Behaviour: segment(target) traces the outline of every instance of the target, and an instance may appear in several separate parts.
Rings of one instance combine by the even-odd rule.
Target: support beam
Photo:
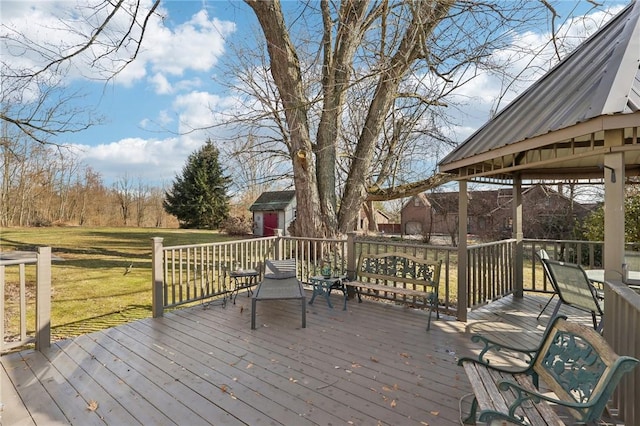
[[[605,190],[604,213],[605,218],[604,225],[604,258],[605,280],[620,280],[622,276],[622,265],[624,261],[625,237],[624,193],[625,179],[625,164],[624,151],[610,153],[604,156],[604,174]],[[605,132],[605,145],[609,147],[624,145],[623,130],[611,130]]]
[[[519,298],[523,298],[523,257],[524,253],[523,244],[523,216],[522,179],[519,174],[514,177],[513,184],[513,223],[512,229],[513,237],[516,241],[515,247],[514,268],[514,297]]]
[[[458,182],[459,186],[458,226],[458,311],[457,316],[459,321],[467,322],[468,288],[467,274],[468,266],[467,235],[468,200],[467,187],[467,181],[462,180]]]

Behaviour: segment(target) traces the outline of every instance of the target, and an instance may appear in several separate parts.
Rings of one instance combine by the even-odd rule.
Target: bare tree
[[[414,194],[443,182],[447,178],[432,175],[433,163],[417,157],[427,154],[433,159],[437,159],[441,144],[452,144],[441,131],[446,124],[442,110],[451,105],[450,93],[468,82],[482,70],[501,68],[490,55],[494,50],[508,44],[508,31],[516,27],[525,28],[545,18],[546,4],[528,1],[502,3],[444,0],[369,1],[349,0],[338,3],[328,1],[297,3],[297,10],[287,3],[287,23],[280,1],[245,0],[255,13],[263,33],[269,58],[266,69],[270,71],[272,83],[257,82],[258,96],[265,119],[273,119],[271,129],[277,129],[292,167],[298,206],[296,233],[307,236],[322,236],[354,230],[357,214],[366,199],[386,200]],[[271,140],[276,139],[272,132],[265,132]]]
[[[135,189],[129,177],[126,175],[122,176],[114,183],[113,188],[114,194],[118,201],[118,204],[123,222],[123,226],[128,226],[131,215],[131,207],[134,202],[135,194]]]
[[[134,202],[136,209],[136,226],[140,227],[144,226],[144,222],[147,208],[147,206],[151,191],[148,185],[143,182],[142,178],[138,178],[137,186],[135,189],[133,196]]]
[[[65,31],[69,36],[66,40],[55,39],[35,40],[12,26],[5,24],[0,24],[0,48],[3,54],[0,60],[0,78],[2,82],[0,93],[0,103],[4,106],[0,111],[0,120],[4,126],[10,126],[32,139],[41,143],[51,143],[50,137],[67,133],[78,132],[96,123],[91,107],[77,105],[76,101],[83,95],[69,89],[65,81],[84,67],[91,70],[90,78],[109,80],[119,73],[137,56],[146,26],[161,1],[154,0],[150,7],[142,0],[97,0],[71,9],[75,23],[73,28],[61,18],[57,29]]]

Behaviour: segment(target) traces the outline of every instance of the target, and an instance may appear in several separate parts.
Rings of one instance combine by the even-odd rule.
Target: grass
[[[164,245],[175,245],[217,242],[233,240],[237,238],[210,231],[170,229],[53,227],[55,228],[4,228],[0,230],[0,251],[34,251],[40,246],[51,246],[53,255],[64,260],[52,262],[52,338],[62,339],[151,316],[151,237],[164,237]],[[7,266],[7,276],[5,308],[5,320],[8,330],[18,330],[17,302],[18,298],[17,284],[12,278],[18,275]],[[33,271],[28,270],[27,295],[33,298],[34,290]],[[33,310],[33,306],[27,311],[28,330],[34,329]]]

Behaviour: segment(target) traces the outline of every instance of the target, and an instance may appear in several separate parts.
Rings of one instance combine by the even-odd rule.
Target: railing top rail
[[[324,238],[302,237],[286,236],[281,237],[281,238],[286,240],[305,241],[319,241],[330,242],[343,243],[347,241],[347,239],[345,238],[338,238],[330,239]]]
[[[382,245],[391,245],[396,247],[409,248],[413,248],[417,247],[436,250],[457,250],[457,248],[453,246],[439,245],[430,245],[426,244],[416,241],[415,243],[399,242],[391,240],[387,241],[380,240],[368,239],[363,237],[359,237],[355,239],[355,243],[376,243]]]
[[[511,243],[516,241],[516,239],[506,239],[502,240],[479,244],[470,245],[469,244],[468,249],[475,249],[479,248],[488,247],[505,244],[506,243]]]
[[[23,258],[19,259],[14,259],[0,260],[0,266],[6,266],[24,264],[36,264],[37,262],[37,258],[34,253],[34,257]]]
[[[208,247],[235,244],[246,242],[254,242],[274,240],[279,237],[272,237],[252,238],[241,240],[234,240],[222,242],[202,243],[198,244],[194,244],[171,246],[163,246],[163,251],[174,250],[202,247]]]
[[[577,243],[592,244],[604,244],[604,241],[597,241],[575,240],[563,240],[547,239],[543,239],[525,238],[524,241],[527,242],[534,242],[552,244],[568,244],[566,243],[573,244]]]

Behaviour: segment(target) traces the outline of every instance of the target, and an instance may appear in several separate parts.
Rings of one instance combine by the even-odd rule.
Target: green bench
[[[362,253],[359,257],[355,280],[345,282],[346,285],[354,287],[361,304],[363,295],[382,298],[396,302],[420,305],[429,309],[427,331],[430,327],[432,313],[435,309],[437,318],[439,318],[439,305],[438,292],[442,260],[428,260],[402,253],[388,253],[376,254]]]
[[[562,407],[581,424],[599,421],[612,394],[623,375],[634,369],[638,362],[635,358],[617,355],[598,332],[586,326],[568,322],[564,316],[557,316],[547,330],[539,347],[529,350],[518,349],[497,343],[478,335],[472,336],[472,341],[484,344],[478,358],[461,358],[458,364],[463,366],[474,393],[462,397],[460,405],[461,423],[474,424],[478,421],[487,423],[527,425],[561,425],[565,424],[553,406]],[[511,367],[501,367],[491,364],[486,355],[501,355],[507,353],[526,362],[521,368]],[[463,415],[463,400],[473,397],[468,415]],[[541,381],[553,394],[546,393],[545,388],[540,390]]]

